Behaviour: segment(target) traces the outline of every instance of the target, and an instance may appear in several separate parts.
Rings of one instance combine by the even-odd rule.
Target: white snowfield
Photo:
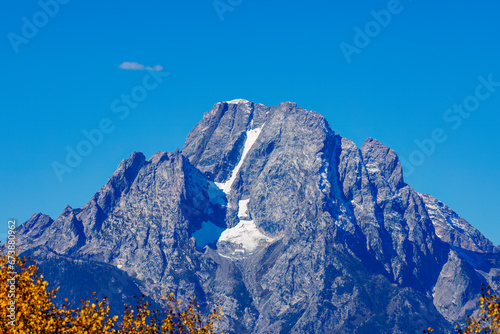
[[[227,101],[226,102],[226,103],[233,104],[246,103],[250,101],[243,99],[233,99],[235,100]]]
[[[259,231],[254,221],[250,219],[248,208],[249,199],[240,200],[238,204],[238,217],[240,221],[236,226],[227,229],[223,231],[218,240],[218,242],[226,242],[238,245],[242,248],[235,249],[235,253],[253,252],[261,243],[265,244],[274,240]],[[246,157],[259,136],[264,125],[261,126],[261,127],[246,131],[246,138],[242,154],[238,163],[232,171],[229,180],[223,183],[214,183],[227,195],[229,195],[231,188]],[[238,103],[247,102],[246,100],[234,100],[227,103]]]
[[[257,228],[253,220],[241,220],[235,227],[227,229],[222,233],[219,239],[219,242],[229,242],[235,244],[239,244],[245,251],[250,252],[254,251],[258,247],[261,242],[266,243],[273,241],[273,239],[262,234]]]
[[[248,199],[244,200],[240,200],[239,203],[238,218],[243,219],[243,218],[247,218],[249,217],[248,210],[248,204],[250,200]]]
[[[223,231],[219,238],[219,242],[226,242],[238,245],[242,248],[235,249],[234,252],[237,253],[253,252],[258,246],[262,244],[264,245],[270,242],[274,241],[274,239],[265,235],[259,231],[254,221],[250,220],[250,216],[248,210],[248,204],[250,200],[246,199],[247,200],[240,200],[238,207],[238,218],[240,218],[240,222],[232,228],[227,229]]]
[[[230,177],[226,182],[222,183],[214,183],[227,195],[228,195],[240,169],[248,153],[260,134],[262,129],[263,125],[259,128],[255,128],[246,132],[246,139],[242,155],[238,163],[233,170]]]

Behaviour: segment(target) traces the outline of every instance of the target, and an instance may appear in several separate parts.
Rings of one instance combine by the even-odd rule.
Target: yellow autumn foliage
[[[480,289],[484,293],[481,295],[479,309],[477,315],[471,316],[468,315],[466,319],[466,325],[465,329],[461,329],[457,324],[457,334],[489,333],[487,334],[500,334],[500,297],[494,294],[491,294],[490,286],[489,285]],[[430,333],[434,331],[430,326],[429,328],[422,331],[425,333]]]
[[[99,300],[94,296],[89,300],[83,300],[81,306],[72,309],[71,304],[56,305],[54,301],[58,289],[47,290],[48,284],[38,270],[36,263],[25,258],[21,259],[15,252],[6,252],[6,247],[2,246],[0,250],[0,319],[0,334],[5,333],[27,334],[68,333],[99,334],[103,333],[152,334],[210,334],[215,333],[216,327],[214,323],[221,319],[222,311],[213,309],[207,320],[202,315],[194,298],[185,308],[175,299],[173,293],[165,296],[165,310],[149,310],[150,303],[143,300],[137,304],[135,308],[125,305],[124,313],[119,316],[111,316],[107,299]]]

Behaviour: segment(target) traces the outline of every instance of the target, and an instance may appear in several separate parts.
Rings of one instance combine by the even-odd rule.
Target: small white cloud
[[[163,69],[164,68],[160,65],[156,65],[152,67],[147,66],[149,67],[146,67],[147,70],[158,71],[162,71]]]
[[[123,63],[119,65],[120,70],[121,69],[130,70],[145,70],[145,66],[141,64],[134,62],[123,62]]]
[[[158,71],[162,71],[163,69],[164,68],[160,65],[151,66],[147,66],[140,64],[136,62],[123,62],[123,63],[119,65],[120,70],[121,69],[128,70],[145,70]]]

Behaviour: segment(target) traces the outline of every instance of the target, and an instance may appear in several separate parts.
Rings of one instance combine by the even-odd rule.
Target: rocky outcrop
[[[480,232],[442,202],[427,194],[420,194],[425,204],[426,209],[434,225],[436,235],[445,242],[456,247],[476,252],[487,253],[492,253],[497,251],[491,241],[484,237]]]

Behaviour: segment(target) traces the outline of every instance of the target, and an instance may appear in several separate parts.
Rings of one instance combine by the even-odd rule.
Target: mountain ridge
[[[371,328],[381,332],[403,333],[431,326],[451,333],[454,324],[476,305],[480,284],[486,282],[498,289],[500,274],[499,265],[488,260],[498,250],[483,235],[441,202],[429,195],[419,194],[404,182],[402,166],[395,152],[375,139],[368,138],[359,149],[353,142],[336,135],[323,116],[286,101],[273,108],[241,99],[217,103],[189,133],[181,152],[157,152],[148,161],[140,151],[123,160],[105,185],[80,210],[67,207],[56,220],[38,213],[19,227],[21,252],[43,245],[62,255],[110,264],[142,283],[141,291],[154,299],[164,291],[176,291],[183,299],[196,294],[206,305],[219,303],[223,308],[222,330],[231,333],[323,333],[326,327],[332,332],[362,332]],[[200,248],[194,235],[208,225],[223,231],[214,235],[208,244]]]

